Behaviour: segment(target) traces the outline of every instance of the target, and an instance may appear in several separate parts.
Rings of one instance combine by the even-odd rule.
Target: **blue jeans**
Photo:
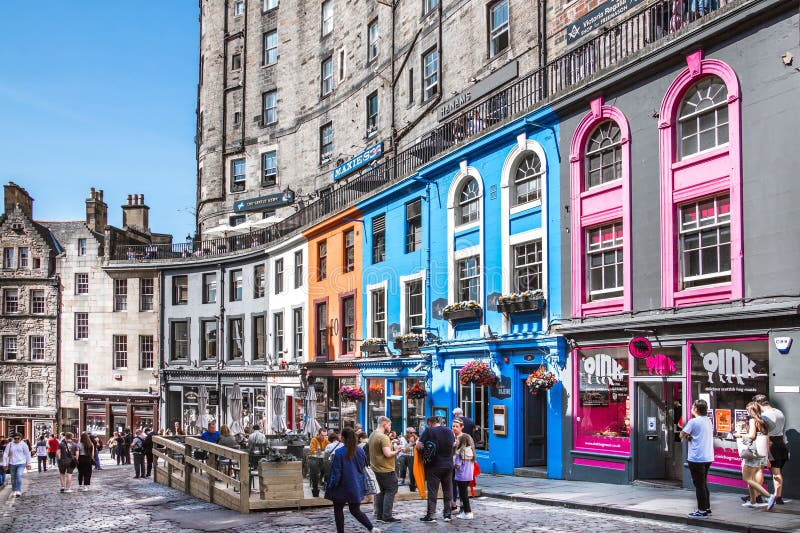
[[[2,467],[0,467],[0,486],[4,485],[5,483],[6,477],[6,473],[4,468]]]
[[[21,464],[13,464],[9,465],[9,469],[12,479],[12,491],[22,492],[22,477],[26,467],[25,463]]]

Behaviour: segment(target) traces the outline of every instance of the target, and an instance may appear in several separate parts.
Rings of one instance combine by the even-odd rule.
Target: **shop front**
[[[41,434],[50,434],[56,430],[56,424],[54,414],[50,414],[52,410],[46,409],[32,408],[26,411],[17,407],[14,411],[7,414],[0,412],[0,434],[8,436],[18,432],[33,443]]]
[[[155,428],[158,420],[158,396],[144,391],[78,391],[78,395],[80,399],[80,419],[79,426],[81,431],[90,432],[101,437],[108,438],[115,432],[119,432],[127,429],[134,430],[138,428]]]
[[[423,357],[410,357],[406,358],[365,358],[356,363],[361,375],[360,385],[366,393],[365,405],[360,422],[366,432],[370,433],[376,428],[378,416],[387,416],[392,422],[392,429],[399,434],[411,427],[415,428],[419,435],[426,425],[426,399],[428,395],[428,389],[426,385],[427,363]]]
[[[358,402],[343,400],[338,393],[342,387],[358,387],[358,369],[354,366],[352,361],[342,361],[340,362],[309,362],[304,367],[307,382],[309,387],[313,387],[316,395],[316,419],[320,426],[339,431],[344,427],[354,427],[360,418],[360,407],[363,402]]]

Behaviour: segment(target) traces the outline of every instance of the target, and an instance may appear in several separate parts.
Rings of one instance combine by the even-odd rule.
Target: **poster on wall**
[[[746,410],[736,409],[734,412],[734,416],[735,426],[734,433],[748,433],[748,421],[749,417]]]
[[[716,409],[715,412],[715,424],[718,433],[729,433],[731,430],[731,411],[728,409]]]

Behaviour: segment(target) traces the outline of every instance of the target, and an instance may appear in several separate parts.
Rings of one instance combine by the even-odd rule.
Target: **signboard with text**
[[[334,181],[338,180],[361,168],[379,157],[383,154],[383,143],[382,141],[366,149],[341,165],[337,166],[333,171],[333,177]]]
[[[642,2],[642,0],[611,0],[602,4],[568,25],[566,30],[567,36],[567,45],[571,44],[579,40],[594,30],[606,24],[620,15],[636,6]]]
[[[269,209],[293,203],[295,196],[293,191],[288,190],[281,193],[274,194],[247,199],[235,202],[234,205],[234,212],[240,212]]]

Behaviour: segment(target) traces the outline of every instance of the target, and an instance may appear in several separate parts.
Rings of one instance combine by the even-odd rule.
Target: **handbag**
[[[755,459],[759,457],[758,452],[756,448],[756,443],[748,438],[744,437],[736,439],[739,457],[743,459]]]
[[[754,442],[755,444],[756,453],[761,457],[768,457],[769,451],[769,440],[767,435],[758,434]]]
[[[369,466],[365,466],[363,474],[363,480],[364,490],[366,495],[373,495],[377,494],[378,490],[378,485],[376,477],[374,472]]]

